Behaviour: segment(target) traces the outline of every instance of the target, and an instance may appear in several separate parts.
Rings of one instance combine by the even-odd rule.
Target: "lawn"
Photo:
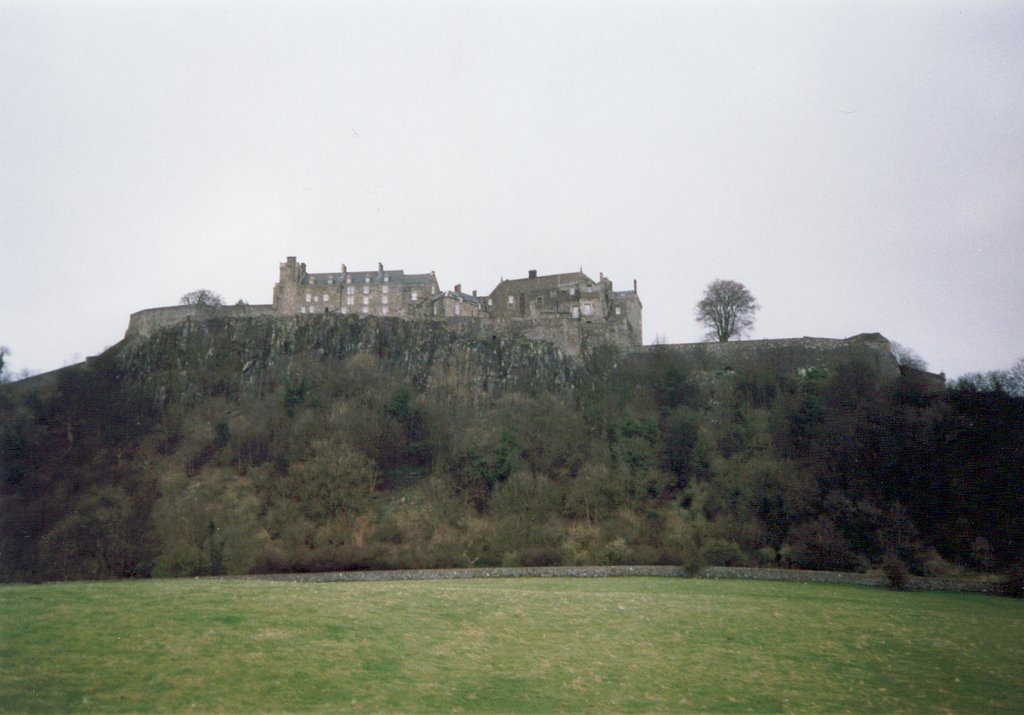
[[[0,586],[0,710],[45,712],[406,712],[705,711],[720,712],[1024,712],[1024,602],[977,595],[892,592],[874,588],[816,584],[652,578],[562,579],[560,578],[303,584],[271,581],[167,580]]]

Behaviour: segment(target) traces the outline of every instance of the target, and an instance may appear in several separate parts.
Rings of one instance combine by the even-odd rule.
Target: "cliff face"
[[[556,391],[571,387],[579,371],[579,362],[550,344],[512,335],[481,334],[478,323],[470,321],[408,321],[392,318],[359,317],[332,314],[305,316],[190,319],[153,332],[149,337],[134,334],[112,349],[123,377],[163,400],[206,391],[256,395],[282,380],[298,380],[311,365],[327,369],[357,352],[374,356],[383,366],[407,377],[417,388],[450,384],[478,393],[509,391]]]

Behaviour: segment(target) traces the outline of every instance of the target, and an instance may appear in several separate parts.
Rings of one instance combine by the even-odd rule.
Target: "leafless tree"
[[[718,279],[709,284],[705,290],[704,297],[696,306],[696,320],[708,328],[707,339],[725,342],[734,337],[739,337],[747,333],[753,325],[755,313],[760,307],[748,289],[742,284],[735,281]]]
[[[890,349],[899,366],[903,367],[907,367],[922,371],[927,370],[927,362],[915,351],[912,348],[894,341],[890,343]]]
[[[190,305],[209,306],[214,307],[223,305],[222,298],[217,294],[206,289],[200,289],[183,295],[180,300],[180,305]]]

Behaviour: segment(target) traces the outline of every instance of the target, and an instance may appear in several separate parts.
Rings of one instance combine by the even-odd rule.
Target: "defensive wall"
[[[782,375],[814,368],[833,369],[840,364],[855,361],[861,361],[884,379],[893,379],[900,376],[900,368],[892,352],[890,342],[879,333],[866,333],[843,339],[811,337],[779,339],[644,346],[643,351],[669,351],[683,356],[700,368],[725,371],[740,369],[747,365],[754,365]]]
[[[146,309],[131,314],[128,328],[124,337],[150,337],[158,330],[185,322],[190,319],[201,320],[220,318],[243,318],[278,315],[273,305],[245,305],[223,306],[195,305],[181,305]]]
[[[507,336],[551,343],[570,356],[579,357],[598,345],[613,345],[627,352],[647,352],[666,351],[684,356],[697,367],[705,370],[730,371],[752,365],[781,374],[789,374],[814,368],[833,369],[842,362],[861,361],[885,380],[899,377],[900,369],[892,354],[889,340],[877,333],[862,334],[843,339],[834,339],[814,337],[705,343],[669,344],[635,347],[638,336],[632,333],[628,321],[588,323],[584,320],[567,320],[544,318],[449,317],[438,318],[421,317],[417,318],[385,318],[413,322],[441,323],[462,334],[469,334],[483,342]],[[146,309],[132,314],[125,337],[149,338],[161,329],[186,322],[233,318],[282,317],[271,305],[202,306],[191,305]],[[364,320],[361,316],[334,314],[312,314],[291,317],[306,321]]]

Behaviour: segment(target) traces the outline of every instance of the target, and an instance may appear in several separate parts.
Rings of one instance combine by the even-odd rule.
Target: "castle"
[[[451,290],[440,289],[435,273],[408,274],[401,270],[386,270],[382,264],[372,271],[349,271],[344,263],[337,272],[311,273],[294,257],[288,257],[281,265],[271,304],[223,306],[183,305],[142,310],[132,314],[125,338],[150,337],[162,328],[191,321],[230,318],[287,317],[301,321],[331,318],[418,321],[444,321],[483,341],[509,335],[552,344],[571,357],[580,357],[596,346],[611,345],[625,351],[668,350],[688,357],[693,363],[727,371],[746,361],[772,366],[782,372],[802,371],[812,367],[831,369],[844,362],[855,359],[871,366],[883,378],[892,378],[901,374],[888,340],[878,334],[863,334],[844,339],[805,338],[648,346],[642,346],[642,307],[635,280],[631,291],[615,291],[610,280],[601,273],[596,281],[581,271],[540,276],[533,269],[524,278],[504,279],[486,296],[464,292],[459,284]],[[938,384],[944,385],[944,378],[935,375]]]
[[[271,305],[206,306],[178,306],[145,310],[132,314],[127,335],[149,336],[159,328],[193,318],[222,317],[289,316],[331,314],[417,320],[476,320],[488,334],[517,334],[531,339],[549,341],[570,355],[581,355],[590,345],[609,344],[628,350],[642,347],[642,306],[634,279],[633,290],[615,291],[611,281],[602,273],[596,281],[581,271],[541,276],[531,269],[527,277],[501,281],[487,297],[463,291],[460,283],[451,290],[440,289],[435,273],[406,274],[403,270],[386,270],[380,263],[375,271],[350,271],[344,263],[337,272],[311,273],[293,255],[280,264],[279,282],[274,286]]]

